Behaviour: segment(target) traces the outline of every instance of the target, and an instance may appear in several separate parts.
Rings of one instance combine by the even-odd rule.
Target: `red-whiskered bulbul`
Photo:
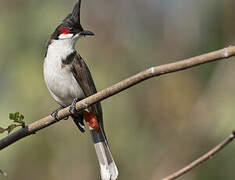
[[[77,112],[75,108],[76,102],[97,92],[90,72],[85,62],[75,49],[75,42],[81,37],[94,35],[94,33],[83,29],[80,23],[80,12],[81,0],[79,0],[75,5],[72,11],[55,30],[52,34],[47,45],[47,52],[45,57],[43,69],[44,71],[44,78],[48,89],[53,98],[63,107],[70,106],[71,116],[73,120],[80,130],[84,133],[85,129],[83,119],[86,121],[89,127],[95,148],[97,154],[100,167],[102,180],[116,180],[118,175],[118,171],[110,151],[104,130],[101,104],[97,103],[81,112]],[[56,120],[58,111],[57,111],[51,114]]]

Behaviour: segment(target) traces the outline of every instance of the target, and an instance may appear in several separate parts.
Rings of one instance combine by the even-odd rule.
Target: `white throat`
[[[68,55],[75,50],[75,45],[77,41],[81,36],[78,34],[73,37],[70,37],[71,34],[67,34],[67,37],[66,35],[64,36],[60,39],[55,40],[55,39],[50,42],[52,43],[48,46],[47,55],[48,56],[61,56],[63,58],[67,57],[67,55]]]
[[[61,58],[65,58],[68,55],[75,50],[75,43],[77,42],[72,39],[64,39],[62,40],[52,40],[51,44],[48,47],[47,56],[61,56]]]

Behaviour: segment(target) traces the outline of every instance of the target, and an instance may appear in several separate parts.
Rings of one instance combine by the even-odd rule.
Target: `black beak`
[[[84,31],[80,32],[80,35],[89,36],[91,36],[96,35],[92,32],[87,30],[82,30]]]

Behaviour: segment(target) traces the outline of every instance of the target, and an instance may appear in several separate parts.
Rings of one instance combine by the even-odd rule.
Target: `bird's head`
[[[90,36],[94,35],[94,33],[90,31],[86,30],[83,29],[80,22],[80,14],[81,0],[78,0],[78,1],[75,5],[72,12],[66,17],[60,25],[56,28],[51,37],[51,40],[61,41],[64,40],[69,40],[74,43],[75,43],[78,38],[81,37],[86,36]]]

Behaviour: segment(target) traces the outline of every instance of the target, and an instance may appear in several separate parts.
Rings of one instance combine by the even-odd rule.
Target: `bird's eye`
[[[70,34],[71,32],[69,28],[65,27],[62,27],[59,29],[61,35],[62,34]]]

